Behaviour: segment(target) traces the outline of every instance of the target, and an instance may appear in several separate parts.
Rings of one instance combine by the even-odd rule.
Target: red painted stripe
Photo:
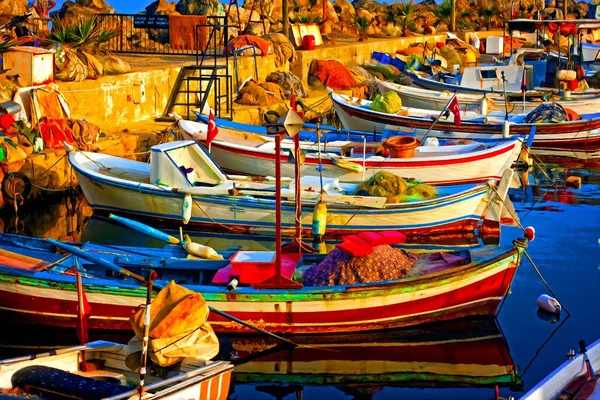
[[[592,120],[584,120],[558,123],[556,124],[519,124],[511,125],[510,129],[512,134],[529,134],[531,127],[536,126],[536,139],[541,135],[545,135],[569,133],[573,133],[600,128],[600,117]],[[429,129],[432,121],[427,120],[423,118],[392,115],[388,116],[374,113],[364,110],[351,107],[341,102],[336,102],[348,115],[378,123],[399,126],[409,126],[424,129]],[[480,123],[463,121],[460,126],[456,126],[453,121],[438,121],[436,130],[446,130],[459,132],[502,134],[502,124]],[[537,139],[533,142],[537,145],[538,141]]]
[[[410,168],[436,166],[461,164],[485,160],[513,151],[516,144],[515,145],[497,149],[484,154],[474,155],[465,154],[463,158],[447,159],[425,160],[418,158],[394,161],[370,161],[366,158],[365,166],[369,168]],[[216,148],[224,153],[257,159],[267,160],[275,162],[277,156],[273,153],[261,153],[257,151],[234,148],[220,143],[213,143],[213,150]],[[304,165],[310,165],[317,166],[320,161],[306,157]],[[334,164],[332,160],[327,159],[323,159],[322,164],[326,166]],[[287,156],[279,156],[281,163],[288,163],[289,161]]]
[[[358,326],[364,327],[363,321],[386,318],[393,319],[416,313],[437,313],[440,309],[459,306],[465,303],[479,301],[503,296],[514,275],[515,268],[509,268],[479,281],[453,291],[428,298],[416,300],[406,303],[352,310],[295,313],[291,316],[285,313],[230,312],[238,318],[250,321],[264,321],[268,324],[282,324],[286,325],[290,323],[318,324],[325,323],[334,325],[328,329],[345,329],[344,327],[335,328],[335,323],[355,321]],[[14,309],[71,315],[70,319],[36,315],[24,313],[21,320],[36,320],[45,325],[50,323],[63,327],[74,326],[76,313],[76,301],[69,301],[31,296],[7,291],[0,291],[0,305]],[[134,311],[133,307],[99,303],[91,303],[92,310],[91,315],[105,317],[130,317]],[[88,324],[91,329],[130,329],[128,321],[116,321],[94,318]],[[495,308],[485,302],[484,305],[472,305],[473,313],[479,315],[489,315],[495,313]],[[228,321],[215,314],[211,314],[210,321]],[[299,328],[299,330],[312,330],[327,329],[318,327]],[[296,331],[296,327],[288,326],[282,329]],[[449,315],[455,311],[442,311]],[[383,322],[384,326],[394,322]],[[487,303],[499,303],[494,300]]]
[[[485,299],[503,296],[512,279],[515,269],[511,268],[497,273],[492,276],[456,290],[430,297],[416,300],[406,303],[358,309],[300,313],[294,312],[291,316],[285,313],[275,313],[239,312],[234,315],[240,319],[257,321],[261,319],[268,323],[286,324],[291,322],[303,324],[320,323],[338,323],[354,321],[366,321],[374,319],[399,318],[413,314],[427,313]],[[225,321],[223,317],[216,316],[215,320]]]

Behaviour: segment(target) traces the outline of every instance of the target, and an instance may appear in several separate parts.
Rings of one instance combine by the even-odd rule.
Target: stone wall
[[[179,64],[168,68],[164,67],[146,71],[133,72],[121,75],[103,76],[96,80],[87,80],[80,82],[57,82],[70,107],[71,115],[75,118],[84,118],[106,130],[111,131],[115,128],[125,127],[129,124],[145,120],[151,120],[163,114],[172,90],[183,65],[190,65],[190,62],[179,62]],[[283,67],[276,68],[274,63],[275,55],[256,56],[256,66],[259,81],[263,81],[270,72],[277,70],[290,71],[287,62]],[[254,57],[237,57],[237,80],[241,83],[244,79],[255,76],[255,68]],[[230,71],[232,71],[234,92],[237,89],[236,75],[234,71],[234,59],[230,57]],[[213,108],[212,95],[209,95],[209,105]],[[141,96],[142,89],[145,94],[145,98]]]

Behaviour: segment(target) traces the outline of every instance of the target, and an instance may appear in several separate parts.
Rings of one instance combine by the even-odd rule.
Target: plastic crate
[[[373,52],[371,58],[377,61],[382,64],[390,64],[392,60],[390,55],[385,53],[379,52]]]

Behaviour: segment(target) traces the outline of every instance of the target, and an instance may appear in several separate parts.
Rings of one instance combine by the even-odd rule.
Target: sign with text
[[[142,14],[134,16],[134,28],[148,28],[155,29],[159,28],[168,29],[169,25],[169,16],[165,15],[143,15]]]

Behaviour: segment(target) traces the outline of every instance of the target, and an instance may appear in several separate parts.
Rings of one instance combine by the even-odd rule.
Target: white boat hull
[[[499,215],[498,202],[492,202],[493,206],[488,207],[488,198],[495,195],[488,186],[469,186],[457,193],[428,200],[398,204],[387,204],[381,209],[369,208],[352,205],[328,203],[326,236],[335,236],[367,230],[398,230],[410,235],[453,232],[472,232],[485,214],[492,229],[498,228]],[[124,179],[120,177],[98,172],[103,165],[111,170],[135,171],[139,174],[145,169],[150,170],[149,164],[93,153],[76,152],[69,154],[69,159],[75,171],[88,202],[93,209],[120,214],[134,215],[138,218],[147,218],[179,225],[182,220],[182,207],[185,195],[157,185]],[[273,233],[275,229],[275,198],[262,198],[246,196],[206,195],[192,195],[193,205],[189,224],[223,231],[245,233]],[[295,229],[295,209],[292,198],[282,201],[282,232],[290,236]],[[303,202],[301,221],[306,233],[310,234],[315,200]],[[93,160],[95,156],[102,161]]]

